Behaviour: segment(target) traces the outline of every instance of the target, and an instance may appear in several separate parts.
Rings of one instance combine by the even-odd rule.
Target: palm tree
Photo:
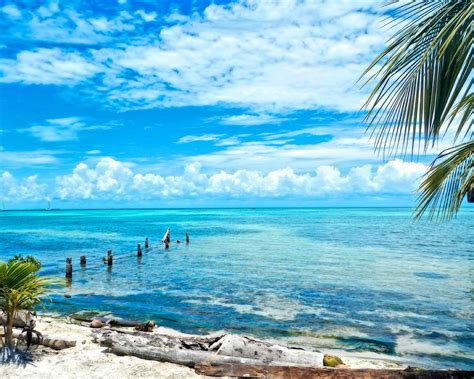
[[[39,276],[36,264],[30,262],[14,261],[7,263],[0,261],[0,309],[7,318],[3,324],[4,328],[5,346],[10,348],[13,346],[12,342],[13,326],[14,318],[17,312],[21,310],[31,310],[41,302],[41,297],[48,292],[51,286],[60,285],[60,280],[48,277],[43,277]]]
[[[431,1],[416,0],[400,4],[388,12],[397,31],[385,49],[376,57],[362,75],[366,80],[364,84],[377,81],[364,106],[367,111],[366,120],[371,128],[376,150],[385,154],[415,155],[428,152],[441,138],[452,135],[452,144],[459,144],[441,152],[429,168],[419,187],[418,205],[415,214],[417,219],[427,212],[429,217],[444,220],[452,218],[458,211],[464,198],[468,193],[468,200],[472,201],[474,186],[474,161],[473,120],[474,96],[472,91],[473,79],[473,34],[474,2],[470,0],[453,0]],[[391,1],[391,5],[399,1]]]

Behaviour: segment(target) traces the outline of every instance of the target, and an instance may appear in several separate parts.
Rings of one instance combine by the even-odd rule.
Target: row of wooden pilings
[[[72,267],[72,258],[68,257],[66,260],[66,266],[65,275],[67,279],[71,279],[73,270]],[[168,251],[171,240],[170,229],[168,228],[163,237],[162,242],[166,250]],[[107,252],[107,256],[103,258],[103,263],[109,266],[113,266],[113,256],[112,251],[110,248]],[[140,257],[143,255],[142,245],[139,242],[137,245],[137,256]],[[87,260],[85,255],[80,257],[80,266],[85,268]],[[149,246],[149,238],[145,238],[144,247],[148,252]],[[189,234],[186,231],[185,238],[186,245],[188,245],[190,241]],[[179,244],[182,242],[178,239],[175,243]]]

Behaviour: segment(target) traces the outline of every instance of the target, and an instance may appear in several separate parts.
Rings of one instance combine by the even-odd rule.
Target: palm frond
[[[453,119],[461,113],[463,118],[470,109],[465,106],[459,106],[465,96],[471,93],[472,70],[474,65],[472,42],[473,38],[474,2],[469,0],[429,1],[418,0],[401,4],[393,13],[395,19],[403,18],[400,29],[388,45],[374,60],[364,72],[360,78],[366,78],[365,84],[378,80],[363,108],[368,111],[365,119],[369,127],[373,127],[372,136],[375,140],[376,149],[386,154],[399,153],[420,153],[435,143],[440,136],[443,125],[450,126]],[[465,121],[458,126],[458,136],[469,122]]]
[[[443,151],[433,163],[426,174],[419,188],[419,204],[415,212],[415,217],[419,219],[427,212],[429,219],[447,220],[451,219],[458,211],[464,198],[468,192],[474,189],[474,141],[470,141]]]

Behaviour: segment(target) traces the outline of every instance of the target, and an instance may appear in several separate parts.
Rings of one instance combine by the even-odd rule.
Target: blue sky
[[[0,1],[0,164],[1,196],[6,208],[43,208],[49,200],[54,207],[280,206],[392,206],[413,204],[415,185],[433,154],[413,162],[395,157],[384,159],[374,153],[359,111],[369,88],[362,89],[355,83],[362,71],[383,47],[390,33],[381,27],[381,11],[376,2],[364,1],[213,1]]]

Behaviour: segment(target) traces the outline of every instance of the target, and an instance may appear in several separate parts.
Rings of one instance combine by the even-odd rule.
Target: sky
[[[373,58],[382,50],[393,31],[384,26],[387,15],[379,2],[364,0],[323,1],[271,0],[211,1],[94,0],[11,1],[0,0],[0,195],[4,208],[44,208],[50,202],[52,208],[303,206],[412,206],[416,198],[415,190],[435,151],[414,160],[395,156],[384,157],[375,152],[360,110],[370,90],[370,85],[362,88],[358,79]]]

